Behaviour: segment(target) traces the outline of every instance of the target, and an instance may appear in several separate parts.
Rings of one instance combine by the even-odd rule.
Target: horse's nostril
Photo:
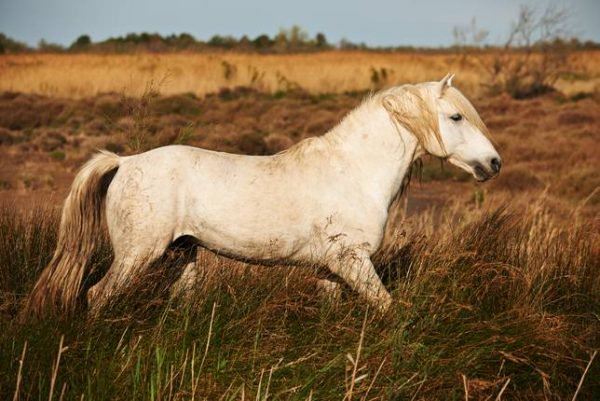
[[[490,162],[492,171],[495,173],[497,173],[500,171],[502,164],[501,160],[498,158],[492,158]]]

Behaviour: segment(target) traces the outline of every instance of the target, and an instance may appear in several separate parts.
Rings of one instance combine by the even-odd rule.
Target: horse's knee
[[[363,252],[353,251],[351,252],[347,251],[339,255],[339,257],[329,263],[329,269],[340,277],[371,304],[383,313],[388,309],[392,302],[391,296],[385,288],[376,272],[368,254]]]

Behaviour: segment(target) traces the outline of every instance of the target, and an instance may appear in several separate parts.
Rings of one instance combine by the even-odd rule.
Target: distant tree
[[[2,33],[0,33],[0,54],[9,53],[14,53],[25,52],[31,50],[27,45],[21,42],[15,40],[9,37]]]
[[[243,50],[249,50],[251,49],[253,45],[247,35],[243,35],[239,40],[237,44],[238,49]]]
[[[268,35],[264,34],[258,36],[253,40],[253,44],[255,48],[261,50],[261,49],[265,49],[273,46],[274,42]]]
[[[458,47],[464,51],[463,58],[470,57],[479,64],[489,74],[485,85],[491,94],[505,92],[516,98],[526,98],[542,94],[554,90],[553,86],[562,74],[572,73],[572,67],[568,62],[569,51],[574,48],[568,45],[569,21],[568,9],[550,5],[542,10],[523,5],[520,9],[517,19],[513,22],[505,43],[494,51],[491,58],[468,50],[480,47],[488,32],[477,28],[474,18],[468,29],[455,29],[454,34]]]
[[[187,33],[180,33],[178,37],[177,38],[177,42],[181,45],[187,45],[185,46],[193,45],[197,43],[196,39],[191,34]]]
[[[323,33],[319,32],[320,33],[317,33],[315,38],[316,46],[316,47],[321,48],[325,48],[329,47],[326,37]]]
[[[64,47],[62,45],[54,43],[48,42],[44,39],[41,39],[38,43],[37,47],[39,51],[44,52],[51,53],[55,53],[64,51]]]
[[[139,42],[148,42],[151,40],[151,36],[149,33],[145,32],[144,32],[140,34],[138,38]]]
[[[196,41],[193,35],[192,35],[188,33],[180,33],[178,39],[178,40],[183,41],[195,42]]]
[[[477,24],[476,17],[473,17],[469,25],[463,26],[458,26],[454,27],[453,31],[454,41],[454,45],[459,48],[470,47],[481,47],[489,35],[489,31],[481,28]]]
[[[177,49],[190,49],[200,44],[196,40],[191,34],[186,33],[182,33],[178,35],[170,35],[165,41],[168,47],[173,47]]]
[[[70,49],[81,49],[88,48],[91,44],[92,42],[90,36],[85,34],[80,36],[71,44]]]
[[[288,32],[288,41],[292,49],[293,48],[298,48],[307,43],[308,41],[308,33],[298,25],[293,25]]]
[[[230,36],[227,36],[215,35],[206,43],[210,46],[214,47],[218,47],[228,49],[234,48],[237,42],[237,41],[234,37]]]
[[[280,28],[279,32],[275,39],[277,49],[281,51],[282,50],[297,50],[301,48],[306,47],[309,43],[309,38],[308,34],[304,29],[297,25],[293,25],[290,29]]]
[[[343,50],[350,50],[357,49],[359,46],[356,44],[345,38],[342,38],[339,43],[339,48]]]
[[[284,51],[288,49],[289,48],[289,44],[287,32],[284,28],[281,28],[279,32],[276,36],[274,42],[274,47],[275,47],[277,51]]]

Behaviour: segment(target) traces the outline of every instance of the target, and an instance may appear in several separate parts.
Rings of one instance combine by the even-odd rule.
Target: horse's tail
[[[82,296],[82,284],[90,269],[88,261],[100,237],[106,190],[119,166],[120,158],[115,154],[105,151],[101,151],[85,164],[74,179],[70,192],[64,203],[59,229],[57,247],[52,259],[39,278],[30,295],[25,310],[28,315],[42,316],[45,311],[69,313],[73,312]]]

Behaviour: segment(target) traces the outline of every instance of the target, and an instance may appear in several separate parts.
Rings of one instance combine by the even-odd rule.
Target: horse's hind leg
[[[177,280],[173,285],[171,289],[171,298],[179,298],[187,300],[191,299],[194,291],[200,279],[199,266],[197,266],[196,261],[191,261],[183,267],[181,276]]]
[[[136,244],[134,248],[120,251],[116,249],[114,261],[105,276],[94,286],[89,291],[87,297],[89,307],[92,313],[96,313],[106,305],[110,298],[121,293],[123,289],[135,282],[136,278],[140,278],[147,270],[149,266],[159,258],[164,252],[168,243],[162,244],[160,242],[152,244],[147,240],[142,243]]]
[[[174,262],[169,264],[171,268],[175,269],[176,278],[172,283],[170,291],[171,298],[180,298],[188,300],[190,299],[200,279],[199,265],[197,264],[198,252],[198,242],[193,236],[183,236],[176,239],[169,247],[173,252]]]

